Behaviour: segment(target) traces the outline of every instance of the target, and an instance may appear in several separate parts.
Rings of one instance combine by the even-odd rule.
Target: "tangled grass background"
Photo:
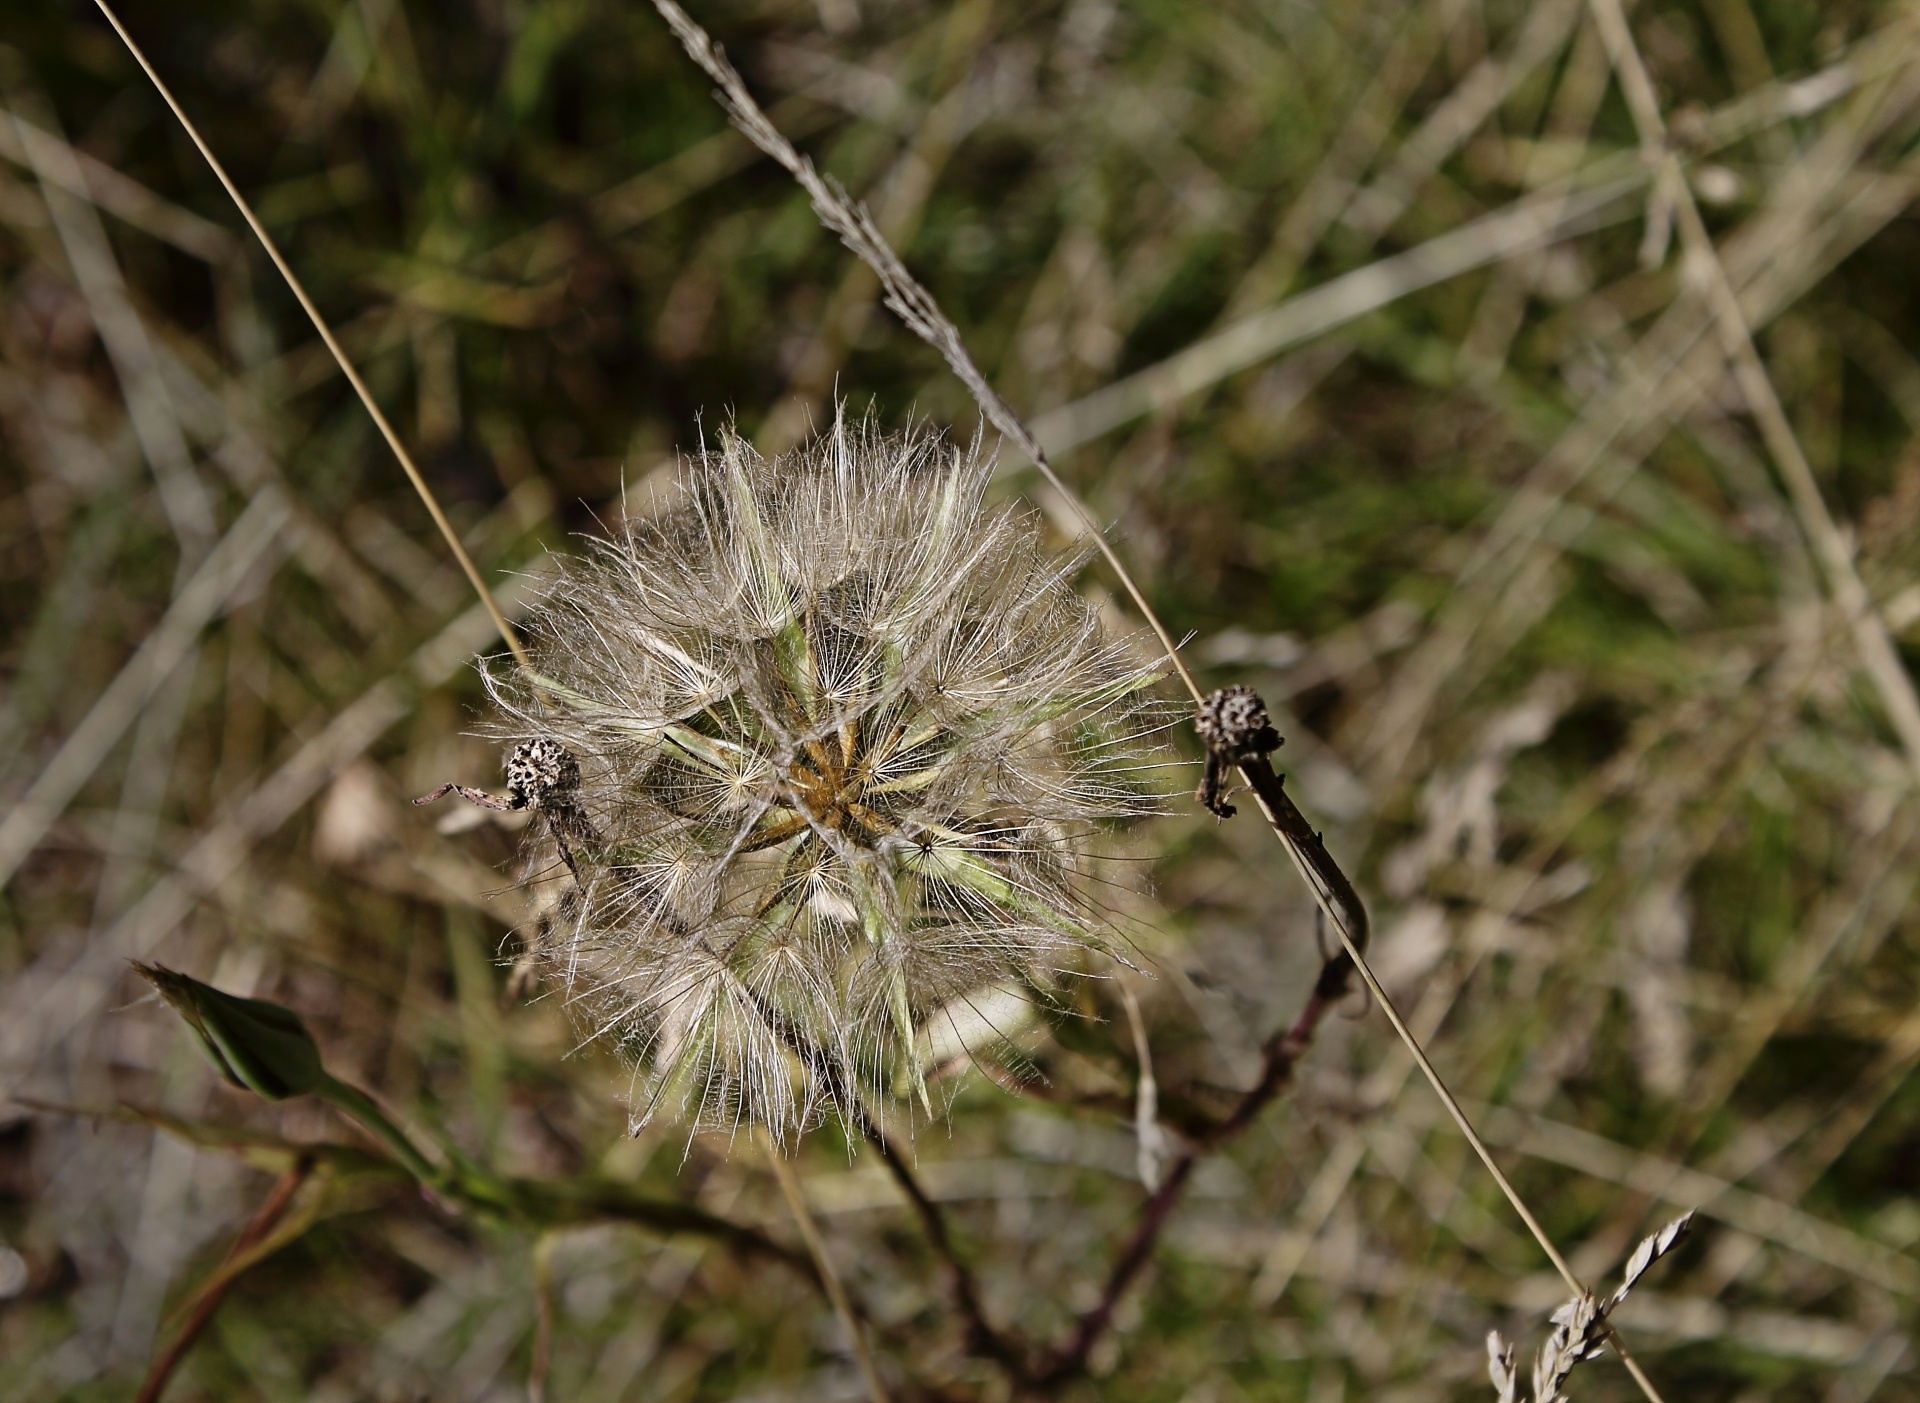
[[[1275,709],[1290,784],[1374,907],[1379,971],[1556,1241],[1600,1285],[1654,1225],[1698,1205],[1696,1231],[1614,1317],[1670,1399],[1913,1397],[1920,1117],[1913,654],[1920,617],[1920,310],[1913,299],[1920,38],[1905,7],[1708,0],[1627,11],[1651,84],[1618,83],[1605,3],[926,6],[824,1],[701,9],[783,129],[863,199],[1113,535],[1208,682],[1253,681]],[[672,1124],[625,1136],[626,1067],[510,972],[527,909],[507,877],[520,836],[484,809],[407,807],[435,783],[497,775],[472,657],[493,635],[317,343],[112,35],[86,8],[48,4],[0,17],[0,566],[6,688],[0,703],[0,1092],[0,1184],[0,1399],[124,1398],[301,1144],[351,1144],[292,1202],[298,1233],[240,1279],[173,1380],[169,1398],[682,1399],[856,1395],[846,1336],[807,1274],[716,1232],[715,1219],[788,1244],[792,1226],[762,1157]],[[830,421],[832,393],[971,432],[972,400],[875,302],[875,278],[824,234],[789,180],[732,131],[651,9],[605,3],[149,4],[124,13],[290,252],[513,609],[526,608],[552,551],[606,528],[723,409],[765,454]],[[1485,1398],[1488,1327],[1531,1349],[1563,1293],[1374,1016],[1325,1020],[1287,1098],[1208,1151],[1082,1367],[1026,1382],[1087,1397]],[[1187,811],[1150,825],[1155,894],[1108,897],[1153,978],[1092,981],[1018,1036],[1019,1065],[951,1075],[907,1151],[992,1324],[1047,1341],[1083,1320],[1147,1196],[1139,1094],[1148,1049],[1161,1133],[1205,1143],[1306,1001],[1319,963],[1311,908],[1266,832]],[[125,970],[137,956],[298,1008],[336,1073],[500,1172],[604,1208],[530,1231],[426,1201],[322,1105],[229,1090]],[[806,1140],[801,1182],[901,1395],[1004,1397],[1011,1375],[956,1309],[943,1263],[886,1167],[827,1127]],[[1063,504],[1009,457],[990,492],[1031,498],[1068,540]],[[1637,1396],[1616,1364],[1596,1359],[1569,1386],[1582,1398]],[[1099,565],[1079,585],[1121,634],[1137,625]],[[1729,296],[1757,335],[1757,362],[1724,337]]]

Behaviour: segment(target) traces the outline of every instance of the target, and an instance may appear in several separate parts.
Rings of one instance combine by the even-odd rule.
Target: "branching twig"
[[[1031,1373],[1031,1383],[1043,1387],[1059,1384],[1084,1369],[1090,1352],[1110,1325],[1121,1297],[1140,1271],[1183,1192],[1201,1154],[1240,1133],[1290,1082],[1297,1063],[1311,1045],[1318,1027],[1339,992],[1324,998],[1320,990],[1335,985],[1344,990],[1345,973],[1333,974],[1344,957],[1326,962],[1314,993],[1294,1024],[1272,1037],[1264,1049],[1262,1076],[1221,1119],[1194,1137],[1165,1171],[1160,1184],[1141,1209],[1132,1234],[1111,1266],[1099,1300],[1075,1324],[1063,1342]]]
[[[865,1138],[880,1156],[915,1211],[931,1247],[944,1263],[955,1304],[966,1321],[969,1347],[999,1363],[1013,1378],[1025,1378],[1025,1356],[1020,1345],[994,1327],[985,1315],[971,1270],[957,1252],[944,1214],[920,1185],[903,1152],[893,1144],[883,1125],[869,1111],[858,1087],[851,1082],[843,1065],[821,1053],[792,1022],[757,997],[752,1004],[765,1024],[805,1065],[822,1067],[835,1081],[835,1102],[846,1118],[848,1129]]]
[[[920,1185],[902,1151],[892,1143],[884,1128],[865,1111],[860,1100],[850,1096],[843,1103],[854,1107],[855,1126],[872,1145],[910,1203],[931,1246],[944,1265],[954,1303],[966,1321],[969,1347],[1000,1364],[1014,1378],[1026,1377],[1026,1360],[1022,1347],[993,1325],[985,1314],[972,1271],[958,1253],[944,1213]]]

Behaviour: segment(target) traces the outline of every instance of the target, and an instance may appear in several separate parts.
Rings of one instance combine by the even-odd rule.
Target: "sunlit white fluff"
[[[1010,980],[1039,988],[1102,938],[1085,889],[1095,832],[1157,808],[1146,774],[1146,740],[1159,718],[1144,692],[1156,673],[1102,634],[1095,613],[1069,585],[1078,561],[1048,554],[1028,512],[982,504],[990,462],[926,433],[895,436],[838,421],[826,436],[770,463],[730,433],[685,465],[683,504],[653,520],[634,522],[563,570],[529,621],[533,674],[491,677],[503,738],[552,737],[581,765],[573,876],[539,859],[566,886],[535,936],[539,955],[597,1031],[619,1039],[641,1070],[635,1125],[669,1104],[711,1123],[755,1119],[783,1134],[870,1093],[918,1092],[926,1025],[944,1006]],[[558,856],[552,825],[535,825],[548,856]]]

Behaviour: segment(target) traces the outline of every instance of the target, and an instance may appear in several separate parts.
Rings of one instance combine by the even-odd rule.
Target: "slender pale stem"
[[[105,0],[95,2],[202,155],[291,290],[397,459],[519,666],[527,668],[529,660],[518,637],[415,462],[282,253],[205,139]]]
[[[546,1383],[550,1360],[553,1319],[553,1278],[552,1259],[556,1237],[551,1229],[539,1233],[532,1254],[536,1302],[535,1323],[527,1385],[528,1403],[545,1403]]]
[[[875,1367],[862,1327],[830,1258],[804,1195],[804,1190],[781,1148],[769,1134],[765,1139],[768,1160],[816,1267],[828,1296],[846,1331],[871,1403],[889,1403],[889,1399]]]
[[[1584,1297],[1588,1292],[1491,1153],[1364,957],[1361,947],[1367,933],[1363,910],[1319,841],[1284,791],[1267,760],[1255,757],[1240,762],[1240,768],[1263,813],[1317,899],[1342,948],[1453,1121],[1523,1223],[1573,1294]],[[1659,1391],[1628,1352],[1618,1333],[1609,1326],[1609,1340],[1643,1392],[1653,1403],[1665,1403]]]

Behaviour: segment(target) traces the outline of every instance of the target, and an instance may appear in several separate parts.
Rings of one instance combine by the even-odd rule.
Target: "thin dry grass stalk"
[[[1641,137],[1643,155],[1660,170],[1659,189],[1677,211],[1688,262],[1703,276],[1724,355],[1731,364],[1740,391],[1785,482],[1794,510],[1826,577],[1828,588],[1852,629],[1861,657],[1914,772],[1920,775],[1920,696],[1898,655],[1884,618],[1873,604],[1855,564],[1854,551],[1837,526],[1759,353],[1738,295],[1699,212],[1690,183],[1673,146],[1650,79],[1619,0],[1589,0]]]
[[[270,234],[197,128],[106,1],[96,0],[96,4],[174,115],[258,239],[395,456],[501,637],[519,663],[526,665],[522,644],[426,479]]]
[[[870,1403],[889,1403],[889,1396],[877,1370],[861,1319],[854,1310],[806,1199],[805,1192],[779,1143],[769,1137],[765,1145],[767,1159],[818,1272],[823,1286],[848,1338]]]
[[[821,222],[874,270],[884,288],[886,304],[917,335],[938,351],[965,385],[990,423],[1024,452],[1069,505],[1158,638],[1196,704],[1202,697],[1172,638],[1135,583],[1088,509],[1055,473],[1040,442],[998,394],[976,366],[960,334],[929,293],[907,269],[868,212],[817,170],[770,121],[717,44],[672,0],[655,0],[655,5],[691,58],[718,83],[721,103],[746,137],[789,171],[806,191]]]
[[[655,5],[693,59],[720,85],[720,102],[747,137],[782,164],[806,190],[820,221],[875,270],[887,291],[887,303],[915,333],[940,352],[973,395],[987,419],[1027,452],[1049,481],[1069,502],[1157,635],[1197,705],[1210,754],[1238,767],[1258,796],[1264,813],[1334,930],[1347,960],[1356,968],[1476,1154],[1570,1288],[1584,1296],[1585,1289],[1500,1168],[1365,961],[1363,949],[1367,934],[1364,907],[1316,833],[1291,801],[1263,757],[1279,744],[1256,697],[1236,715],[1217,716],[1224,693],[1203,698],[1169,633],[1086,509],[1050,468],[1039,443],[975,366],[956,328],[881,235],[865,209],[824,178],[771,124],[713,39],[672,0],[655,0]],[[1615,1334],[1609,1337],[1644,1393],[1659,1403],[1660,1395]],[[1154,1198],[1169,1203],[1185,1176],[1175,1173]],[[1225,721],[1218,737],[1206,735],[1209,719]],[[1159,1223],[1164,1207],[1142,1226]],[[1084,1359],[1085,1346],[1072,1352]]]

